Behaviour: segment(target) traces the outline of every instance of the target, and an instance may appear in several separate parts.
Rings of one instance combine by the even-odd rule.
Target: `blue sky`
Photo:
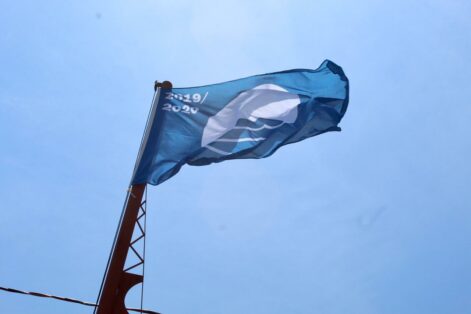
[[[214,83],[255,74],[298,68],[316,68],[327,57],[343,67],[351,83],[351,102],[340,133],[330,133],[282,148],[269,159],[232,161],[204,167],[185,167],[178,175],[163,184],[149,189],[149,201],[145,307],[169,314],[295,313],[352,314],[463,314],[471,311],[471,202],[469,197],[471,144],[470,138],[471,6],[469,1],[180,1],[3,1],[0,5],[0,200],[0,285],[95,301],[152,97],[154,80],[171,80],[176,87]],[[91,309],[77,305],[0,292],[0,313],[91,313]],[[138,306],[137,289],[128,298],[128,306]]]

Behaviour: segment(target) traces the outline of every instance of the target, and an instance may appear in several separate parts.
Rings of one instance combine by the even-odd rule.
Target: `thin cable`
[[[147,211],[147,188],[146,186],[144,193],[145,193],[145,197],[144,210],[145,210],[144,215],[144,229],[143,248],[143,257],[142,272],[142,276],[141,295],[141,311],[143,308],[144,286],[145,278],[145,262],[146,242],[147,233],[146,229]]]
[[[141,139],[140,147],[139,149],[130,184],[131,185],[134,180],[137,171],[146,146],[148,141],[155,118],[157,112],[157,108],[160,97],[161,87],[157,87],[155,90],[150,110],[146,123],[143,135]]]
[[[0,287],[0,291],[1,290],[8,292],[20,294],[33,296],[45,298],[50,298],[62,301],[79,304],[81,305],[90,306],[96,307],[99,304],[79,300],[71,298],[56,296],[42,293],[26,291],[10,288]],[[127,308],[128,311],[139,312],[139,313],[150,314],[161,314],[158,312],[153,311],[149,310],[143,310],[141,305],[141,309],[135,308]]]
[[[118,226],[116,230],[111,250],[108,259],[107,264],[102,280],[100,287],[99,294],[98,293],[96,304],[98,305],[104,285],[105,279],[108,272],[109,266],[110,265],[113,252],[116,245],[117,239],[118,234],[123,220],[125,209],[129,199],[130,195],[130,188],[127,192],[125,201],[122,210],[119,221]],[[94,312],[94,314],[96,313],[97,307],[95,307]]]

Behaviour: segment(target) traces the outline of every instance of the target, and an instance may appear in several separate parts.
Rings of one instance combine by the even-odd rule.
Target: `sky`
[[[230,161],[203,167],[185,166],[174,178],[148,190],[148,207],[144,307],[167,314],[299,313],[348,314],[471,314],[471,168],[471,87],[471,4],[468,0],[364,1],[177,1],[45,1],[1,0],[0,13],[0,286],[54,294],[94,302],[97,296],[153,94],[153,80],[169,80],[177,87],[211,84],[257,74],[297,68],[316,68],[327,58],[342,66],[351,83],[349,108],[340,125],[343,129],[284,147],[268,159]],[[90,307],[0,292],[0,313],[18,314],[43,313],[93,313]],[[128,295],[127,306],[139,307],[139,287]]]

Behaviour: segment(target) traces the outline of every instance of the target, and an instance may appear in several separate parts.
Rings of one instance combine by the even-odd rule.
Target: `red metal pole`
[[[124,269],[126,259],[131,243],[132,237],[136,223],[138,219],[139,210],[142,204],[142,198],[147,184],[133,184],[129,189],[121,221],[102,285],[97,306],[95,310],[95,314],[128,314],[124,303],[126,294],[130,288],[143,281],[143,276],[127,272]],[[150,113],[144,133],[137,159],[134,171],[133,178],[138,167],[146,146],[147,142],[155,117],[161,89],[172,89],[172,83],[165,81],[162,83],[155,82],[155,94]]]
[[[139,275],[128,273],[123,271],[131,240],[141,204],[143,195],[145,188],[145,184],[131,185],[121,225],[118,232],[116,242],[105,278],[103,287],[98,304],[96,314],[127,314],[126,308],[124,302],[125,295],[130,288],[136,284],[142,282],[143,277]]]

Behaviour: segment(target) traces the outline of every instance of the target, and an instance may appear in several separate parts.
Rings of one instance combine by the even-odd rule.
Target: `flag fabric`
[[[139,159],[132,184],[145,183],[157,185],[175,175],[184,164],[200,166],[231,159],[264,158],[274,153],[279,147],[330,131],[340,131],[338,124],[347,110],[349,89],[348,80],[341,67],[326,59],[317,70],[297,69],[254,76],[218,84],[185,88],[162,89],[157,100],[156,111],[142,155]]]

